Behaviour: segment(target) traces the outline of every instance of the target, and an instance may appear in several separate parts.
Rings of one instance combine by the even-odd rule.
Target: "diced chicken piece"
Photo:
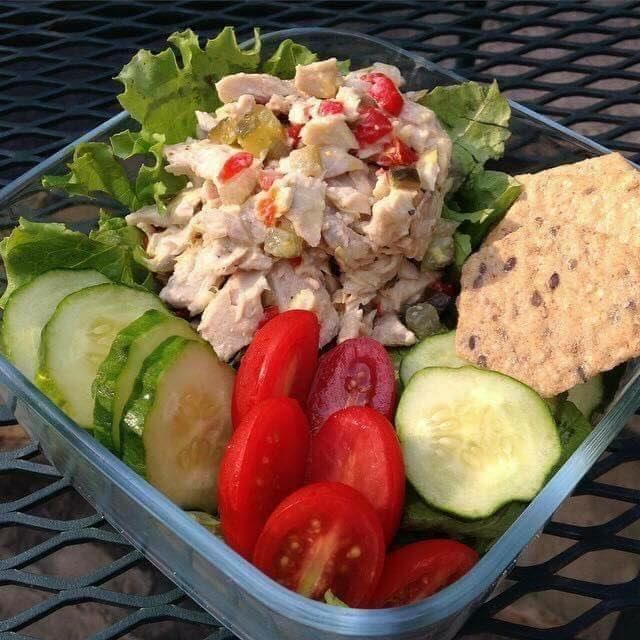
[[[343,174],[326,180],[328,187],[350,187],[355,189],[367,197],[371,196],[375,180],[374,174],[371,174],[368,169],[364,169]]]
[[[405,100],[403,107],[397,120],[394,120],[394,134],[419,153],[435,148],[444,155],[438,160],[443,163],[442,171],[446,173],[451,155],[451,141],[439,122],[433,111],[415,102]]]
[[[320,179],[305,176],[297,172],[293,172],[276,181],[274,185],[293,188],[293,196],[289,210],[284,215],[292,224],[297,235],[304,239],[310,246],[315,247],[320,243],[324,213],[326,184]]]
[[[196,110],[195,113],[197,124],[197,132],[196,137],[203,140],[211,130],[216,127],[219,121],[215,116],[210,113]]]
[[[172,226],[162,231],[152,232],[148,234],[148,241],[145,252],[149,258],[145,261],[150,270],[157,273],[167,273],[172,271],[174,266],[176,257],[186,250],[189,245],[191,238],[191,231],[189,227],[184,227]]]
[[[229,103],[237,101],[240,97],[247,94],[254,96],[257,102],[264,104],[274,95],[287,96],[296,92],[293,82],[289,80],[284,80],[268,74],[244,73],[238,73],[224,77],[215,84],[218,96],[223,103]]]
[[[276,94],[271,96],[271,97],[265,106],[275,113],[284,114],[288,114],[291,108],[292,102],[285,97]]]
[[[391,185],[389,177],[389,173],[386,171],[380,171],[376,177],[376,183],[374,188],[372,194],[375,200],[379,200],[389,195],[391,189]]]
[[[348,153],[346,149],[334,146],[320,147],[320,153],[325,179],[332,178],[350,172],[365,170],[366,166],[363,162],[354,156]]]
[[[290,309],[304,309],[312,311],[317,314],[320,324],[320,348],[335,338],[338,331],[339,321],[338,314],[333,305],[329,294],[324,285],[324,278],[322,272],[317,269],[310,271],[308,264],[306,270],[299,267],[294,269],[288,261],[282,260],[275,264],[267,276],[274,297],[279,310],[284,311]]]
[[[212,346],[217,355],[224,361],[228,361],[241,349],[250,343],[264,315],[261,299],[263,294],[269,287],[265,276],[259,272],[236,271],[227,281],[208,304],[202,316],[198,331]]]
[[[201,243],[194,243],[176,259],[175,268],[167,283],[160,293],[160,299],[178,308],[187,308],[192,316],[200,313],[206,306],[213,296],[214,289],[221,284],[223,276],[209,268],[210,256],[212,249],[203,247]]]
[[[368,144],[358,149],[357,156],[363,160],[371,158],[383,152],[392,142],[392,135],[387,135],[372,144]]]
[[[405,327],[399,319],[397,315],[393,313],[386,313],[376,319],[373,326],[372,337],[386,346],[409,346],[415,344],[417,340],[415,334]]]
[[[142,223],[150,224],[156,227],[168,227],[174,225],[185,225],[201,207],[203,202],[203,189],[200,187],[190,187],[184,189],[177,194],[167,206],[165,213],[160,213],[155,205],[144,207],[126,216],[126,220],[128,224],[133,226]]]
[[[257,184],[259,171],[261,164],[258,159],[254,159],[252,165],[244,169],[232,178],[224,181],[220,179],[220,173],[226,161],[239,151],[227,145],[214,144],[208,140],[196,141],[166,146],[164,152],[168,162],[166,170],[175,175],[181,175],[196,176],[213,181],[223,204],[240,204],[245,201],[254,190]]]
[[[216,110],[215,114],[218,121],[229,118],[236,122],[251,111],[256,106],[256,100],[253,94],[245,94],[238,97],[237,101],[226,104]]]
[[[440,218],[444,199],[443,191],[437,190],[435,192],[425,193],[416,208],[416,212],[412,217],[409,229],[409,235],[398,242],[396,246],[403,252],[406,257],[418,260],[422,260],[435,231],[437,223]]]
[[[302,125],[308,122],[311,118],[313,112],[317,110],[317,108],[321,101],[319,99],[312,97],[305,98],[299,97],[293,97],[288,117],[290,123],[295,124]]]
[[[372,216],[370,222],[362,227],[374,247],[391,246],[409,233],[412,216],[415,212],[414,198],[417,192],[403,189],[392,189],[388,195],[372,205]]]
[[[306,145],[327,146],[333,146],[348,149],[354,149],[358,148],[358,143],[354,135],[345,122],[344,116],[338,115],[331,115],[314,118],[302,127],[300,134],[302,142]]]
[[[330,58],[330,59],[319,61],[306,65],[297,65],[295,75],[294,83],[297,90],[303,93],[322,99],[333,98],[336,94],[338,87],[338,83],[339,75],[336,58]]]
[[[407,91],[403,93],[403,97],[408,100],[415,102],[418,102],[428,94],[428,90],[424,89],[414,91]]]
[[[375,311],[369,313],[365,315],[363,309],[358,305],[347,305],[340,320],[340,328],[336,342],[340,343],[346,340],[363,336],[370,336],[372,329],[373,319],[375,315]]]
[[[366,93],[370,87],[370,83],[362,80],[362,77],[370,73],[382,73],[391,79],[397,87],[402,87],[405,83],[404,79],[399,69],[392,65],[377,62],[369,67],[355,70],[347,74],[344,81],[346,85],[352,87],[362,94]]]
[[[261,257],[259,262],[256,262],[255,248],[236,244],[228,238],[195,242],[176,259],[175,270],[160,295],[161,299],[179,308],[187,308],[192,315],[202,312],[214,294],[214,290],[221,282],[224,276],[230,275],[239,269],[247,268],[244,263],[261,268],[270,266],[272,262],[267,256]]]
[[[347,86],[343,86],[338,89],[335,99],[343,104],[344,111],[344,115],[347,121],[355,121],[359,116],[359,109],[361,101],[361,94],[356,91],[353,87]]]
[[[362,96],[366,95],[372,85],[369,82],[362,80],[363,70],[356,71],[352,71],[345,76],[343,80],[343,86],[346,86],[352,89],[357,95]]]
[[[399,277],[395,283],[385,289],[381,290],[376,300],[378,308],[381,313],[390,312],[399,312],[407,305],[418,301],[421,297],[428,286],[438,278],[437,274],[429,271],[424,272],[420,272],[413,264],[406,260],[403,265],[400,271],[404,271],[403,277]]]
[[[416,163],[416,169],[420,179],[421,187],[426,191],[434,191],[436,187],[437,182],[440,171],[440,166],[438,162],[438,152],[436,148],[423,152]]]
[[[402,121],[417,125],[424,125],[435,128],[440,126],[436,116],[434,112],[428,108],[414,101],[405,101],[398,117]]]
[[[402,257],[398,255],[389,255],[381,254],[376,257],[373,262],[364,267],[343,273],[341,277],[343,288],[334,294],[334,302],[341,304],[347,304],[352,301],[359,301],[363,304],[370,302],[381,289],[396,276],[402,261]]]
[[[325,213],[322,236],[329,252],[334,255],[338,264],[343,272],[358,268],[373,261],[374,255],[371,245],[367,239],[348,226],[343,215],[328,208]]]
[[[227,237],[237,243],[246,245],[263,244],[266,235],[267,229],[263,222],[257,218],[255,208],[255,196],[248,199],[241,207],[237,205],[225,205],[217,207],[207,208],[195,216],[190,224],[193,236],[201,235],[209,239],[223,238]]]
[[[364,194],[352,187],[332,187],[327,187],[326,197],[338,210],[350,213],[367,215],[371,213],[371,206],[369,202],[369,198]]]

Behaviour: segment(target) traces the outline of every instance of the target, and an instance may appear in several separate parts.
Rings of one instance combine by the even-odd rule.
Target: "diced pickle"
[[[296,150],[292,151],[289,158],[290,169],[293,171],[298,171],[308,176],[316,177],[322,175],[323,171],[322,157],[319,148],[314,145],[308,145]]]
[[[405,317],[406,326],[415,333],[418,338],[421,339],[437,333],[442,330],[438,313],[435,307],[428,303],[419,303],[408,308]]]
[[[232,145],[236,140],[237,129],[235,125],[228,117],[220,122],[212,129],[208,132],[208,139],[217,144],[223,144]]]
[[[444,268],[453,262],[455,251],[455,246],[453,238],[453,234],[458,225],[456,222],[440,219],[437,224],[431,241],[425,253],[422,263],[422,268],[429,270],[439,270]]]
[[[416,169],[412,167],[403,167],[401,168],[395,168],[390,171],[390,181],[392,186],[398,189],[416,189],[420,188],[420,178]]]
[[[242,148],[256,156],[260,155],[263,152],[269,151],[272,147],[281,146],[280,142],[286,144],[286,138],[284,128],[273,112],[266,107],[261,105],[256,105],[251,111],[240,119],[237,126],[237,138],[238,142]]]
[[[302,239],[293,232],[282,228],[273,227],[268,230],[264,242],[264,251],[273,256],[279,258],[292,258],[297,257],[302,253],[303,245]]]

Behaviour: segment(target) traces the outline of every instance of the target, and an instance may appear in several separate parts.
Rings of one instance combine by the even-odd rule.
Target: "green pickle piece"
[[[257,156],[266,151],[282,152],[286,143],[285,133],[282,125],[275,115],[266,107],[261,105],[256,105],[251,111],[240,119],[237,126],[237,142],[245,150]]]
[[[236,140],[237,130],[235,125],[228,117],[220,122],[212,129],[208,132],[208,139],[217,144],[223,144],[232,145]]]

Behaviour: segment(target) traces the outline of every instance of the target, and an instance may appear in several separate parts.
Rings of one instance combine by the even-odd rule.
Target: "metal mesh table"
[[[189,27],[205,36],[230,23],[243,35],[248,35],[254,25],[269,30],[305,25],[346,28],[384,37],[478,81],[497,77],[505,93],[635,159],[640,159],[640,2],[552,2],[539,0],[471,2],[194,2],[30,2],[5,0],[0,7],[0,184],[4,184],[117,111],[115,73],[139,47],[160,49],[168,32]],[[160,574],[89,506],[14,425],[9,407],[0,418],[0,638],[221,638],[231,637]],[[464,634],[537,640],[637,638],[640,609],[640,430],[631,427],[617,440],[535,542],[497,594],[469,623]]]

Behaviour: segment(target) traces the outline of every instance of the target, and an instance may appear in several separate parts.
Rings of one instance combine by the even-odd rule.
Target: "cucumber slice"
[[[172,336],[166,340],[148,356],[139,375],[122,419],[123,460],[175,503],[185,509],[214,512],[217,507],[217,480],[221,458],[231,434],[231,400],[235,373],[231,367],[221,362],[207,343]]]
[[[111,283],[89,287],[66,296],[58,305],[55,311],[43,329],[39,355],[40,363],[35,382],[73,419],[84,428],[92,428],[94,404],[91,391],[98,368],[109,352],[112,342],[119,331],[149,309],[165,310],[157,295],[145,291]]]
[[[545,401],[526,385],[500,373],[466,366],[458,369],[437,367],[425,368],[412,377],[400,401],[396,415],[398,434],[404,456],[407,478],[428,504],[457,517],[472,519],[488,517],[506,503],[514,501],[530,501],[540,489],[561,456],[561,444],[554,420]]]
[[[574,404],[587,419],[590,419],[595,409],[603,402],[604,396],[604,383],[602,374],[598,374],[584,383],[576,386],[569,390],[567,399]]]
[[[2,332],[2,339],[6,355],[26,377],[33,381],[38,367],[38,354],[42,330],[61,300],[69,294],[90,286],[109,282],[108,278],[95,270],[52,270],[42,274],[14,291],[7,302],[4,312],[4,322]]]
[[[118,333],[107,356],[98,369],[93,385],[95,437],[105,446],[120,456],[120,422],[123,410],[134,386],[135,381],[146,357],[163,341],[174,335],[194,339],[200,339],[195,330],[184,320],[157,310],[149,310]]]
[[[426,338],[410,349],[403,359],[400,368],[400,376],[402,384],[406,386],[413,375],[418,371],[427,367],[443,367],[456,368],[469,365],[469,362],[458,357],[455,348],[455,330],[445,333],[437,334]]]

